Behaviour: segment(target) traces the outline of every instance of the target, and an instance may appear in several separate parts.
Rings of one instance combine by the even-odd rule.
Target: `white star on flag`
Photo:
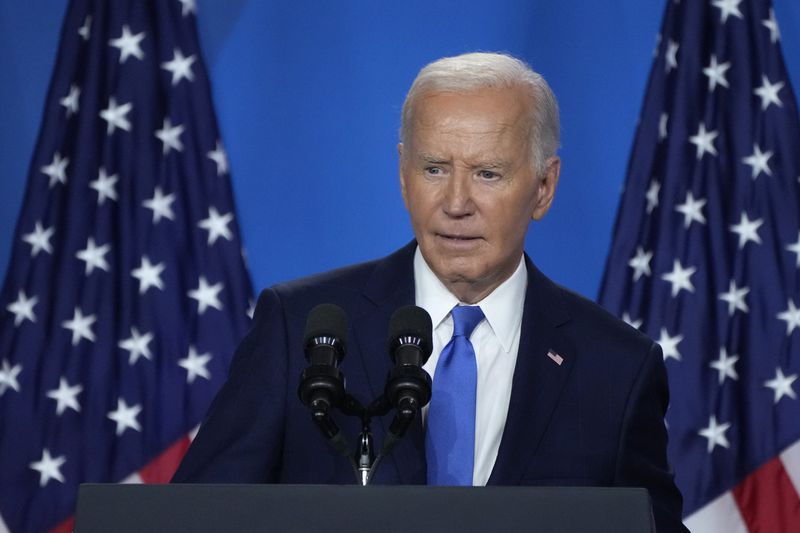
[[[99,116],[107,122],[107,136],[112,135],[117,127],[126,131],[131,131],[131,125],[126,116],[132,109],[133,105],[129,102],[118,107],[115,97],[111,96],[109,99],[108,107],[100,111]]]
[[[624,312],[622,317],[623,321],[627,323],[629,325],[636,329],[639,329],[643,323],[643,319],[633,320],[628,312]]]
[[[731,424],[729,423],[718,424],[715,415],[711,415],[709,422],[709,426],[700,430],[698,434],[708,440],[707,451],[710,454],[717,445],[725,448],[729,448],[729,443],[724,433],[729,429]]]
[[[123,340],[118,343],[118,346],[123,349],[129,351],[129,365],[132,365],[136,363],[141,356],[151,361],[152,357],[148,344],[153,338],[153,333],[147,332],[143,335],[141,335],[136,327],[131,327],[131,337]]]
[[[670,336],[666,328],[662,327],[660,331],[660,337],[656,342],[661,346],[664,360],[671,358],[681,361],[682,359],[681,355],[676,346],[684,339],[683,335],[678,334],[674,336]]]
[[[220,141],[217,139],[215,149],[207,153],[207,157],[216,163],[217,175],[220,176],[227,173],[229,169],[227,155]]]
[[[195,0],[178,0],[182,5],[182,16],[186,16],[191,13],[196,13],[196,4]]]
[[[85,268],[85,273],[88,277],[96,268],[109,272],[110,268],[104,256],[110,251],[110,244],[105,244],[101,246],[97,247],[93,237],[89,237],[87,241],[86,249],[80,250],[76,253],[76,257],[86,263]]]
[[[73,318],[70,320],[62,322],[63,327],[72,331],[72,345],[76,346],[83,337],[91,342],[95,342],[95,336],[90,326],[97,320],[96,315],[92,314],[85,316],[82,313],[79,307],[75,307]]]
[[[797,374],[792,374],[788,376],[783,375],[783,371],[779,366],[775,372],[775,376],[774,378],[764,382],[764,386],[770,389],[772,389],[775,394],[775,399],[774,403],[778,403],[784,396],[787,396],[793,400],[797,400],[797,395],[792,387],[792,383],[794,383],[797,378]]]
[[[161,290],[165,288],[160,276],[165,268],[165,263],[163,262],[154,265],[150,263],[149,259],[145,254],[141,260],[140,266],[132,271],[131,275],[139,280],[139,295],[143,294],[151,287],[155,287]]]
[[[633,278],[635,282],[643,275],[650,276],[651,272],[649,263],[653,255],[652,251],[646,251],[640,246],[637,247],[636,255],[630,259],[628,265],[634,269]]]
[[[740,223],[730,226],[730,231],[737,234],[739,237],[738,246],[740,250],[750,241],[761,244],[761,240],[757,232],[759,227],[763,224],[763,219],[755,219],[751,221],[745,212],[741,213]]]
[[[84,41],[88,41],[90,37],[91,29],[92,19],[91,15],[87,15],[84,21],[84,24],[79,28],[78,33],[82,37]]]
[[[707,131],[704,123],[700,123],[699,125],[697,134],[689,138],[689,141],[696,146],[696,156],[699,161],[706,152],[716,156],[717,152],[713,144],[714,139],[718,136],[717,130]]]
[[[77,412],[81,410],[80,405],[77,399],[77,395],[84,389],[79,383],[71,387],[65,377],[61,377],[59,383],[59,388],[47,391],[47,397],[56,400],[57,404],[56,409],[56,415],[61,416],[67,408],[72,409]]]
[[[51,188],[57,183],[66,184],[67,179],[66,174],[66,168],[69,163],[69,158],[61,158],[60,153],[56,152],[51,163],[45,166],[42,166],[40,171],[50,177],[49,186]]]
[[[665,70],[668,74],[672,69],[677,68],[677,53],[679,48],[679,44],[670,39],[668,42],[668,48],[665,55]]]
[[[800,268],[800,230],[798,233],[798,237],[797,241],[786,246],[785,249],[795,254],[796,254],[796,266]]]
[[[180,152],[183,150],[183,145],[180,139],[180,135],[183,133],[184,129],[183,125],[172,126],[171,122],[169,118],[164,118],[162,129],[156,130],[155,136],[163,142],[162,154],[167,155],[172,148]]]
[[[684,268],[681,264],[679,260],[675,259],[673,265],[673,270],[670,272],[662,275],[660,278],[672,284],[671,293],[674,298],[682,290],[686,290],[689,292],[694,292],[695,288],[691,281],[691,276],[695,273],[696,269],[695,267]]]
[[[734,367],[735,363],[739,360],[739,355],[728,355],[725,346],[720,349],[719,359],[713,361],[708,365],[719,372],[718,379],[720,386],[724,383],[725,379],[729,377],[734,380],[738,380],[738,375]]]
[[[795,328],[800,326],[800,310],[795,305],[792,299],[789,299],[787,309],[777,315],[777,318],[786,322],[786,328],[787,326],[786,334],[790,335]]]
[[[718,84],[726,88],[729,88],[729,84],[725,76],[726,71],[731,67],[731,63],[727,62],[718,64],[716,55],[712,54],[709,66],[703,69],[703,74],[707,76],[709,80],[709,92],[713,92]]]
[[[161,63],[162,69],[169,71],[172,75],[171,84],[174,86],[178,84],[182,78],[192,82],[194,79],[194,74],[191,69],[192,64],[196,61],[196,55],[191,55],[188,57],[184,57],[180,49],[176,48],[173,51],[173,59],[168,62]]]
[[[118,180],[117,174],[109,176],[104,167],[100,167],[97,180],[93,180],[88,184],[91,188],[97,191],[98,195],[98,205],[102,206],[107,198],[114,201],[117,201],[117,194],[115,189],[115,185]]]
[[[163,195],[161,187],[155,186],[154,195],[151,199],[143,201],[143,206],[153,211],[153,223],[157,224],[161,219],[163,217],[174,221],[175,217],[171,205],[175,200],[175,194],[171,193],[167,195]]]
[[[17,364],[12,367],[7,359],[4,359],[0,370],[0,396],[2,396],[8,388],[12,389],[17,392],[20,392],[20,386],[17,379],[22,370],[21,364]]]
[[[696,221],[706,225],[706,220],[701,210],[708,200],[701,198],[695,199],[692,192],[688,190],[685,202],[676,206],[674,209],[684,215],[684,227],[689,228],[692,222]]]
[[[668,132],[667,130],[668,126],[669,117],[667,113],[663,112],[660,116],[659,123],[659,141],[662,141],[667,138]]]
[[[762,20],[762,25],[768,28],[770,32],[770,39],[773,44],[777,42],[780,38],[780,33],[778,25],[775,16],[773,7],[769,9],[769,18]]]
[[[198,354],[194,346],[190,346],[188,356],[178,361],[178,365],[187,370],[187,383],[192,384],[198,375],[199,376],[207,380],[209,380],[211,376],[206,366],[212,357],[210,353]]]
[[[220,236],[227,240],[231,240],[233,236],[227,225],[233,220],[233,213],[227,213],[220,216],[215,207],[211,206],[208,211],[208,218],[201,220],[198,224],[199,227],[208,231],[208,245],[213,245]]]
[[[728,303],[728,313],[731,317],[737,309],[745,313],[749,312],[748,306],[744,300],[744,297],[749,293],[750,289],[747,287],[738,288],[734,279],[729,282],[729,288],[728,292],[720,293],[718,298]]]
[[[732,15],[743,20],[744,17],[738,7],[742,0],[714,0],[713,5],[721,10],[721,21],[724,25],[730,15]]]
[[[198,302],[198,312],[201,316],[209,306],[222,311],[223,306],[218,297],[219,292],[223,290],[224,286],[221,281],[213,285],[209,285],[205,277],[200,275],[198,288],[188,292],[188,296]]]
[[[125,63],[128,57],[133,56],[140,60],[144,58],[145,54],[141,48],[140,44],[146,35],[144,31],[137,34],[132,34],[128,25],[124,25],[122,29],[122,35],[118,38],[110,40],[108,44],[120,50],[120,63]]]
[[[79,110],[79,105],[80,89],[77,85],[73,84],[70,86],[70,90],[68,94],[59,100],[60,105],[65,106],[67,118],[74,114]]]
[[[760,148],[757,144],[754,144],[754,149],[753,154],[742,159],[744,164],[751,166],[752,172],[751,176],[754,181],[757,178],[762,171],[769,176],[772,176],[772,172],[768,164],[769,159],[773,155],[773,151],[762,152]]]
[[[647,191],[645,196],[647,201],[647,213],[650,214],[659,204],[660,183],[656,180],[653,180],[650,185]]]
[[[43,449],[42,457],[39,461],[31,462],[28,467],[40,473],[40,479],[39,483],[40,487],[44,487],[53,479],[63,484],[64,478],[60,470],[61,466],[66,462],[66,457],[63,455],[55,458],[50,455],[48,448]]]
[[[781,81],[774,84],[770,82],[766,75],[762,75],[762,85],[754,90],[754,93],[761,98],[761,102],[762,110],[766,110],[772,103],[779,107],[783,106],[782,102],[777,93],[784,87],[785,83]]]
[[[51,227],[44,229],[40,221],[36,221],[34,232],[23,235],[22,240],[31,245],[31,256],[36,257],[38,253],[42,250],[51,255],[53,251],[50,240],[56,228]]]
[[[792,399],[797,399],[796,393],[793,389],[792,385],[799,375],[793,374],[785,376],[781,368],[779,366],[776,370],[776,374],[775,378],[764,382],[764,386],[773,390],[774,392],[774,404],[777,404],[785,395]]]
[[[116,435],[120,436],[129,428],[141,433],[141,427],[136,418],[143,408],[139,404],[128,406],[123,398],[118,398],[117,409],[108,413],[107,417],[116,423]]]
[[[36,317],[34,313],[33,308],[38,301],[38,297],[34,296],[32,298],[28,298],[23,290],[19,289],[18,294],[18,298],[13,302],[7,306],[7,310],[15,314],[14,325],[18,326],[26,319],[34,323],[36,322]]]

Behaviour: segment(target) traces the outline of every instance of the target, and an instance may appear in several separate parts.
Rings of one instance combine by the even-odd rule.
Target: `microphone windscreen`
[[[430,315],[423,308],[413,305],[407,305],[396,310],[393,314],[389,323],[388,339],[390,354],[396,346],[398,339],[405,337],[417,337],[421,342],[419,345],[424,354],[426,359],[430,354],[432,350],[432,321]]]
[[[348,324],[346,313],[341,307],[328,303],[318,305],[312,309],[308,315],[303,343],[306,347],[311,339],[324,336],[336,338],[344,346],[347,334]]]

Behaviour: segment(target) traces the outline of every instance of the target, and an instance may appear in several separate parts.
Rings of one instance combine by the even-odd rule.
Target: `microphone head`
[[[310,342],[323,337],[335,339],[337,345],[341,352],[345,353],[345,340],[347,335],[348,323],[346,314],[342,308],[336,305],[328,303],[324,303],[316,306],[310,312],[307,319],[303,342],[304,346],[308,347]]]
[[[389,324],[388,336],[389,352],[393,360],[398,347],[410,344],[418,346],[423,355],[422,365],[426,362],[432,351],[432,321],[427,311],[415,305],[407,305],[396,310],[391,317]]]

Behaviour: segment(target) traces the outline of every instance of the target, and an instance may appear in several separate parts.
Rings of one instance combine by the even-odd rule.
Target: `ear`
[[[560,173],[561,162],[559,157],[553,156],[546,161],[545,170],[540,178],[537,191],[537,197],[532,214],[532,219],[537,221],[542,219],[549,210],[553,200]]]
[[[406,182],[406,174],[405,161],[403,155],[403,142],[397,144],[397,146],[399,161],[399,172],[401,192],[404,203],[408,210],[408,200]]]

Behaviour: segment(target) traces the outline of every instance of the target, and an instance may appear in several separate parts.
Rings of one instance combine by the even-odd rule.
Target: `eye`
[[[425,167],[425,172],[427,175],[434,176],[439,176],[443,174],[443,169],[440,167],[435,166]]]
[[[486,180],[490,180],[488,181],[499,179],[500,175],[492,171],[488,170],[479,170],[478,175],[481,179]]]

